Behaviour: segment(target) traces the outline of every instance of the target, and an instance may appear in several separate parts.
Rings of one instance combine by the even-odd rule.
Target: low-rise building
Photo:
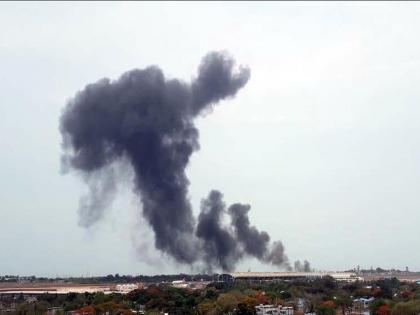
[[[176,288],[186,288],[190,285],[184,280],[175,280],[173,281],[172,282],[172,286]]]
[[[117,284],[115,287],[117,293],[126,294],[130,292],[139,288],[139,285],[137,284]]]
[[[353,301],[355,305],[356,306],[362,309],[367,309],[369,307],[370,303],[374,301],[376,299],[372,297],[369,298],[362,298],[354,299],[354,301]]]
[[[255,307],[257,315],[293,315],[293,307],[288,306],[274,305],[265,305],[261,304]]]

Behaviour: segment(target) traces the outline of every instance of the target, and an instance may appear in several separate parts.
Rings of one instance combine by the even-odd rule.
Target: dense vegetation
[[[172,314],[207,314],[211,315],[226,314],[234,314],[241,315],[255,314],[255,306],[259,304],[277,304],[293,306],[298,313],[309,312],[315,312],[320,315],[346,314],[351,310],[357,308],[357,298],[373,299],[369,306],[373,315],[414,315],[420,313],[420,286],[414,283],[402,283],[395,279],[380,280],[371,283],[359,282],[348,284],[337,283],[331,278],[326,278],[309,281],[304,281],[252,284],[238,282],[234,284],[222,283],[212,283],[202,290],[180,289],[165,285],[151,285],[144,289],[137,289],[125,295],[96,293],[57,295],[50,294],[38,296],[37,301],[27,302],[23,295],[13,296],[1,296],[1,303],[5,305],[12,303],[16,304],[15,314],[23,315],[30,314],[43,314],[53,307],[62,308],[57,313],[80,309],[87,314],[129,314],[134,310],[145,309],[146,314],[158,314],[163,311]]]

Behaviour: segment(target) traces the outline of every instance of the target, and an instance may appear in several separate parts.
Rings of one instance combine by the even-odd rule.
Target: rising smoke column
[[[125,73],[117,80],[103,79],[87,86],[68,102],[61,117],[60,128],[63,138],[63,165],[80,173],[89,187],[89,194],[81,198],[79,210],[80,225],[88,227],[101,219],[113,198],[120,175],[113,168],[115,162],[129,164],[134,174],[134,191],[140,196],[143,215],[154,231],[156,248],[170,255],[178,262],[191,264],[200,260],[229,271],[242,256],[249,255],[277,264],[284,262],[282,243],[275,243],[270,253],[268,234],[250,226],[247,214],[249,207],[238,204],[231,206],[229,212],[233,225],[223,226],[223,217],[226,212],[221,193],[213,190],[207,199],[202,200],[202,210],[197,222],[193,215],[190,202],[187,195],[189,183],[185,171],[192,153],[199,149],[198,132],[192,120],[225,98],[234,97],[250,78],[250,70],[244,67],[236,68],[234,60],[225,53],[213,52],[203,58],[196,77],[190,84],[176,79],[167,79],[158,67],[152,66],[142,70],[136,69]]]
[[[310,261],[304,260],[303,265],[300,260],[296,260],[294,263],[294,270],[298,272],[311,272],[312,270],[311,266],[309,262]]]
[[[239,250],[237,241],[230,231],[225,227],[223,227],[222,217],[226,211],[226,207],[222,199],[223,197],[220,191],[212,190],[207,198],[202,200],[201,205],[201,211],[198,220],[196,235],[203,240],[203,249],[205,257],[204,258],[210,270],[213,265],[219,266],[224,270],[231,270],[235,264],[235,263],[242,255],[242,251]]]

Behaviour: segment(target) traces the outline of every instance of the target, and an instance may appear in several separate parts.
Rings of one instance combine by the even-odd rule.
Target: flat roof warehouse
[[[363,281],[364,279],[351,272],[233,272],[226,275],[232,277],[232,280],[264,281],[277,280],[301,279],[322,278],[328,276],[333,278],[334,280],[346,282]]]

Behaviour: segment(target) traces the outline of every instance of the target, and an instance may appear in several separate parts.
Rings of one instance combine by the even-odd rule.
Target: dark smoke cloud
[[[141,199],[143,215],[154,231],[156,248],[170,255],[178,262],[192,264],[198,262],[206,262],[211,266],[229,270],[234,268],[236,262],[246,254],[277,265],[284,263],[285,259],[283,246],[279,241],[270,246],[270,238],[266,232],[260,232],[250,224],[248,217],[249,206],[238,204],[231,205],[228,212],[232,220],[231,225],[224,226],[223,219],[227,212],[220,193],[214,190],[202,203],[202,209],[197,222],[193,215],[188,195],[189,182],[185,173],[191,154],[199,149],[198,132],[193,121],[196,116],[209,110],[221,100],[233,97],[249,81],[250,73],[248,68],[242,67],[236,68],[234,60],[225,53],[213,52],[203,58],[196,77],[189,83],[174,79],[166,79],[162,71],[155,66],[140,70],[136,69],[125,73],[117,80],[103,79],[88,85],[67,104],[61,117],[60,128],[63,138],[63,166],[81,173],[89,188],[89,194],[81,199],[79,211],[80,215],[80,225],[88,227],[102,218],[116,191],[116,184],[122,175],[114,171],[113,166],[116,162],[128,164],[134,173],[134,189]]]
[[[207,199],[203,199],[201,205],[201,212],[198,218],[198,222],[196,234],[199,238],[203,240],[204,246],[205,257],[208,267],[215,266],[221,266],[223,270],[231,270],[235,263],[242,255],[237,245],[237,241],[229,230],[223,227],[222,219],[226,209],[224,202],[222,200],[222,194],[218,191],[212,190]]]
[[[238,240],[243,246],[246,253],[256,257],[262,257],[267,251],[267,246],[270,239],[269,235],[265,232],[259,232],[254,226],[250,226],[250,222],[248,217],[248,213],[250,209],[250,206],[237,203],[229,207],[229,213],[232,219],[232,225],[234,228],[235,233]]]
[[[310,263],[306,260],[305,259],[302,265],[301,261],[298,260],[294,262],[294,270],[298,272],[311,272],[312,270]]]
[[[290,270],[290,266],[287,257],[284,252],[285,252],[284,246],[283,246],[282,242],[278,241],[275,241],[272,245],[270,250],[265,257],[265,261],[270,263],[274,265],[283,265],[286,269]]]

